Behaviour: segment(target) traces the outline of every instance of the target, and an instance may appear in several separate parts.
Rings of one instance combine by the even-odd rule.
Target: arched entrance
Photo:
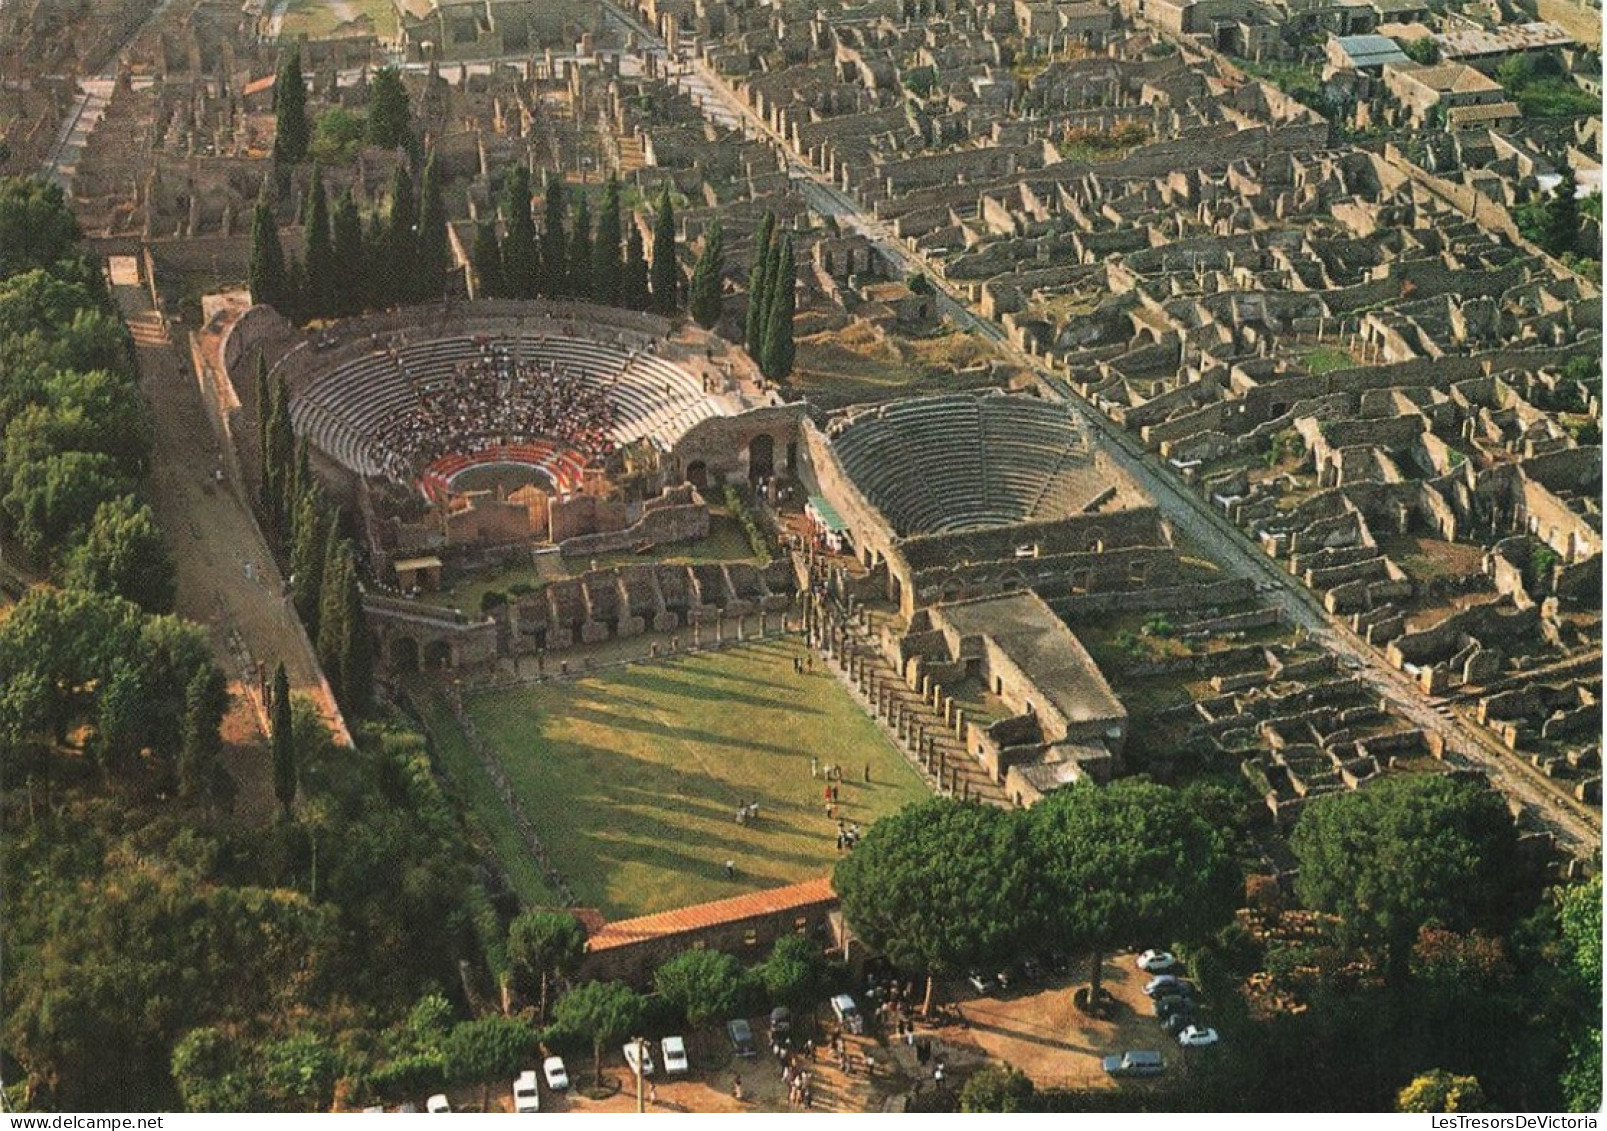
[[[749,446],[749,475],[752,480],[768,478],[774,474],[774,439],[768,434],[761,434],[754,437]]]
[[[390,650],[390,663],[393,670],[399,673],[407,673],[416,672],[419,667],[419,649],[416,641],[410,637],[399,637],[392,642]]]
[[[707,467],[705,461],[697,460],[687,465],[685,474],[687,482],[700,491],[706,490],[708,485]]]

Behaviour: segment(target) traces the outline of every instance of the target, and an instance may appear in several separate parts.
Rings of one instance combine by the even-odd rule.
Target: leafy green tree
[[[1425,65],[1431,65],[1439,63],[1441,56],[1438,44],[1431,36],[1424,36],[1407,42],[1402,45],[1402,50],[1412,61]]]
[[[145,738],[152,726],[151,705],[142,673],[136,665],[120,659],[112,666],[110,677],[97,690],[94,719],[96,733],[94,747],[102,768],[107,771],[122,770],[132,764],[143,748]]]
[[[656,313],[667,315],[675,313],[680,307],[680,270],[677,261],[676,223],[668,183],[661,190],[655,218],[651,266],[651,285],[652,307]]]
[[[713,329],[718,323],[721,312],[723,273],[723,231],[717,220],[708,232],[694,269],[689,288],[688,305],[693,318],[705,329]]]
[[[720,1018],[735,1015],[746,989],[748,976],[737,960],[725,952],[708,949],[682,951],[655,969],[653,981],[655,989],[662,998],[681,1013],[693,1029],[704,1028]]]
[[[335,258],[327,195],[323,182],[321,168],[314,164],[308,189],[307,217],[305,225],[306,257],[305,263],[306,291],[304,302],[306,313],[313,317],[330,317],[337,311],[335,293],[341,271]]]
[[[550,983],[554,979],[572,976],[585,952],[586,934],[584,926],[572,915],[553,911],[533,910],[522,913],[510,924],[508,936],[508,957],[515,984],[528,997],[534,991],[538,997],[538,1017],[544,1022],[547,1018]]]
[[[503,207],[505,228],[502,250],[503,288],[507,298],[533,298],[538,294],[542,270],[531,207],[531,190],[529,169],[521,163],[513,168],[505,184]]]
[[[283,251],[280,243],[277,224],[268,202],[259,200],[255,208],[253,220],[251,253],[248,285],[253,301],[278,308],[289,301],[288,281]]]
[[[1550,255],[1559,256],[1574,251],[1579,241],[1581,232],[1581,217],[1574,185],[1570,179],[1565,178],[1553,191],[1547,200],[1544,209],[1540,243]]]
[[[486,218],[478,221],[471,259],[478,283],[477,296],[483,298],[505,296],[501,258],[501,251],[494,220]]]
[[[477,1082],[482,1085],[482,1110],[488,1110],[488,1091],[491,1080],[505,1081],[518,1073],[537,1050],[535,1034],[523,1020],[498,1014],[456,1024],[447,1035],[441,1047],[449,1079]]]
[[[649,288],[649,275],[640,228],[633,219],[628,226],[627,247],[622,279],[622,305],[629,309],[644,311],[648,309],[650,301]]]
[[[210,798],[222,751],[221,724],[230,704],[227,680],[215,665],[196,670],[185,690],[185,708],[178,769],[180,795],[188,801]]]
[[[270,705],[271,729],[270,741],[272,753],[274,792],[284,815],[288,817],[297,792],[296,746],[293,731],[288,675],[282,660],[276,667],[272,685],[272,701]]]
[[[1355,937],[1384,947],[1389,981],[1396,986],[1407,980],[1412,946],[1422,925],[1434,921],[1454,930],[1496,922],[1519,886],[1517,832],[1500,795],[1479,783],[1438,775],[1389,776],[1359,792],[1325,795],[1307,806],[1290,840],[1300,867],[1295,890],[1305,906],[1338,914]]]
[[[558,298],[567,294],[569,277],[568,262],[569,241],[567,233],[567,202],[564,182],[561,175],[555,173],[548,176],[545,188],[544,217],[540,246],[541,272],[538,288],[541,295]]]
[[[770,1001],[802,1009],[817,999],[825,977],[825,961],[819,946],[804,935],[788,934],[778,939],[765,961],[755,967],[754,971]]]
[[[409,96],[399,71],[393,67],[384,67],[375,72],[371,80],[368,93],[367,135],[371,144],[388,149],[402,147],[411,149],[413,143]]]
[[[332,259],[339,268],[339,275],[331,289],[332,309],[337,315],[348,316],[360,313],[364,307],[368,292],[366,255],[362,224],[358,209],[348,188],[336,202],[332,223]]]
[[[110,678],[114,663],[122,656],[137,653],[140,617],[137,608],[127,601],[98,593],[41,586],[31,589],[0,624],[0,745],[11,748],[40,735],[65,743],[69,724],[89,711],[98,682]]]
[[[1242,889],[1227,837],[1202,817],[1177,790],[1129,779],[1103,787],[1080,785],[1054,791],[1027,811],[1032,851],[1039,872],[1034,887],[1047,937],[1068,951],[1081,950],[1092,952],[1090,1005],[1097,1008],[1102,999],[1101,974],[1105,954],[1139,939],[1202,939],[1229,920]]]
[[[273,150],[273,159],[278,166],[289,166],[298,164],[306,158],[311,138],[311,131],[306,108],[306,88],[299,49],[289,54],[282,64],[274,83],[273,104],[276,121],[276,132]]]
[[[422,184],[422,200],[418,224],[417,259],[417,297],[426,300],[439,298],[445,290],[447,272],[450,265],[450,252],[447,228],[447,219],[440,174],[436,156],[432,153],[425,165]]]
[[[623,238],[620,185],[616,174],[611,174],[605,185],[593,249],[592,283],[595,301],[606,305],[621,306],[624,264],[623,257]]]
[[[766,277],[771,267],[772,245],[775,223],[774,213],[767,209],[763,216],[757,233],[753,263],[749,275],[746,321],[745,344],[750,356],[757,361],[762,358],[770,291]]]
[[[590,301],[593,296],[594,282],[592,272],[594,258],[592,224],[587,198],[583,195],[579,197],[571,227],[570,244],[566,262],[569,274],[567,289],[572,296],[583,301]]]
[[[339,106],[334,106],[323,111],[316,120],[308,155],[323,166],[349,165],[356,159],[366,135],[367,123],[364,117]]]
[[[171,1060],[171,1072],[185,1110],[189,1112],[222,1113],[251,1111],[253,1107],[249,1086],[239,1070],[240,1051],[236,1040],[216,1027],[204,1026],[190,1031],[175,1045]]]
[[[1442,1069],[1436,1069],[1416,1077],[1398,1093],[1395,1110],[1405,1113],[1433,1113],[1482,1112],[1494,1110],[1489,1104],[1476,1077],[1453,1074]]]
[[[987,1064],[968,1079],[960,1094],[960,1109],[966,1113],[1016,1113],[1032,1111],[1035,1089],[1032,1080],[1020,1071],[1007,1064]]]
[[[594,1080],[600,1088],[603,1049],[628,1037],[640,1025],[646,1004],[638,993],[621,982],[585,982],[560,998],[554,1010],[555,1028],[561,1032],[591,1039],[594,1056]]]
[[[774,276],[768,277],[770,307],[766,318],[761,369],[770,379],[779,380],[790,375],[795,358],[794,331],[796,271],[791,233],[783,235]]]
[[[133,602],[149,613],[166,613],[172,610],[177,584],[176,565],[149,506],[129,494],[99,504],[83,542],[68,553],[62,581],[65,585],[119,595]]]
[[[75,252],[80,235],[79,227],[59,185],[34,178],[0,177],[0,279],[6,279],[26,271],[51,267]]]
[[[1570,1112],[1592,1112],[1600,1109],[1602,1097],[1601,1015],[1590,1003],[1597,1002],[1602,985],[1602,878],[1599,874],[1558,889],[1554,893],[1570,1001],[1587,1003],[1578,1022],[1570,1027],[1574,1033],[1566,1067],[1560,1085]]]
[[[855,933],[902,969],[926,971],[928,977],[923,1012],[930,1009],[936,978],[1009,957],[1029,927],[1034,877],[1021,814],[976,804],[932,798],[877,821],[852,853],[837,862],[832,884],[841,897],[844,914]]]
[[[120,474],[112,458],[103,454],[65,450],[19,468],[0,504],[15,537],[35,560],[47,561],[71,549],[81,540],[102,504],[130,492],[132,484]]]

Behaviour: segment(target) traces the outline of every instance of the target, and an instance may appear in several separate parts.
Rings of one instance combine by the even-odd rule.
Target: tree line
[[[311,470],[309,441],[295,438],[290,415],[290,394],[283,377],[271,382],[265,358],[259,357],[256,370],[256,410],[259,426],[260,510],[268,533],[288,577],[292,604],[315,646],[319,662],[344,713],[361,716],[373,707],[374,673],[373,645],[362,609],[361,572],[357,544],[342,531],[340,510]]]
[[[301,212],[305,241],[304,259],[286,258],[280,239],[275,185],[288,185],[288,171],[308,159],[313,140],[299,50],[288,54],[275,80],[275,177],[266,180],[253,214],[250,286],[253,296],[300,323],[439,298],[447,291],[450,256],[440,173],[433,154],[425,163],[417,190],[406,161],[393,174],[385,207],[370,214],[366,223],[348,188],[331,203],[320,168],[314,164]],[[574,194],[558,174],[546,178],[538,211],[529,168],[520,162],[505,176],[494,213],[477,221],[470,257],[479,295],[486,297],[571,299],[672,316],[685,310],[705,329],[715,329],[722,315],[724,236],[717,220],[706,233],[689,278],[681,271],[679,237],[669,182],[662,186],[651,216],[651,256],[636,217],[625,210],[617,174],[607,179],[595,218],[586,193]],[[765,374],[776,380],[789,374],[793,363],[794,290],[777,282],[796,275],[790,235],[771,241],[776,218],[767,212],[752,270],[744,343]],[[407,92],[396,70],[384,67],[370,83],[365,137],[370,143],[417,154]]]

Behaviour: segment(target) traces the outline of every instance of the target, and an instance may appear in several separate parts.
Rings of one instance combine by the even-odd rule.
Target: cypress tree
[[[254,302],[274,306],[277,310],[287,302],[287,282],[285,261],[279,238],[277,223],[267,199],[259,199],[253,216],[252,243],[248,285]]]
[[[284,815],[288,817],[296,793],[297,777],[288,676],[282,660],[276,668],[273,680],[271,711],[271,741],[274,789]]]
[[[348,556],[344,575],[342,593],[343,642],[340,660],[341,690],[340,704],[346,712],[360,715],[366,711],[371,701],[373,688],[372,650],[362,606],[361,591],[355,562]]]
[[[678,309],[680,276],[676,256],[676,230],[674,214],[667,182],[661,190],[654,227],[651,267],[651,290],[653,311],[669,316]]]
[[[363,310],[367,302],[366,260],[361,219],[355,202],[348,189],[336,202],[332,224],[332,259],[339,277],[333,276],[328,290],[332,312],[339,315],[355,315]]]
[[[763,215],[758,232],[753,264],[749,274],[748,301],[746,316],[745,344],[750,356],[757,361],[762,357],[765,322],[768,311],[768,291],[766,287],[766,273],[769,268],[775,221],[774,213],[768,210]]]
[[[795,352],[793,337],[793,322],[795,311],[795,265],[791,237],[789,233],[781,241],[778,269],[769,282],[772,289],[766,323],[761,370],[774,381],[784,378],[791,373]]]
[[[375,72],[369,86],[366,131],[370,143],[383,148],[392,149],[402,146],[413,149],[409,96],[400,74],[394,67],[384,67]]]
[[[531,208],[530,178],[528,169],[522,164],[514,167],[506,185],[504,202],[505,232],[502,249],[503,288],[506,296],[516,298],[531,298],[536,296],[541,272],[540,260]]]
[[[479,221],[476,226],[476,233],[472,253],[473,268],[478,282],[476,297],[504,297],[501,256],[494,220],[487,218]]]
[[[617,175],[611,175],[606,183],[593,249],[592,289],[595,302],[616,306],[621,304],[623,277],[622,238],[620,186]]]
[[[229,697],[225,677],[215,665],[206,664],[197,668],[186,688],[178,770],[180,795],[188,802],[207,795],[222,747],[220,722],[227,710]]]
[[[387,280],[385,286],[387,305],[406,301],[413,297],[417,286],[418,256],[417,226],[418,212],[412,179],[404,165],[398,164],[392,178],[389,213],[385,228]]]
[[[268,491],[267,504],[269,525],[276,535],[283,537],[286,531],[284,506],[286,485],[294,473],[294,450],[295,440],[289,412],[289,392],[282,375],[274,384],[270,414],[265,482]]]
[[[296,535],[300,501],[303,495],[313,487],[313,481],[310,466],[310,444],[308,435],[304,434],[297,439],[292,472],[283,488],[283,512],[286,517],[287,530],[292,541]]]
[[[266,356],[259,352],[256,365],[256,422],[259,443],[258,464],[262,487],[261,502],[265,511],[268,507],[271,499],[269,492],[269,431],[272,412],[272,398]]]
[[[291,255],[286,271],[284,303],[277,309],[290,321],[297,324],[305,323],[309,316],[307,308],[308,284],[306,270],[300,258]]]
[[[428,300],[441,297],[446,288],[446,274],[450,264],[450,250],[447,229],[447,220],[436,156],[432,153],[425,165],[422,183],[422,200],[418,222],[417,255],[417,298]]]
[[[541,270],[540,293],[546,296],[559,297],[568,294],[568,266],[567,205],[562,177],[556,173],[549,176],[546,183],[544,221],[541,242]]]
[[[705,329],[713,329],[719,320],[721,312],[723,265],[723,230],[716,220],[707,233],[691,279],[688,296],[688,305],[693,318]]]
[[[594,282],[592,273],[593,263],[593,247],[592,226],[588,203],[583,194],[578,202],[572,225],[571,239],[567,262],[569,273],[567,292],[581,301],[590,301],[593,297]]]
[[[330,317],[336,313],[335,291],[337,272],[327,197],[320,168],[315,164],[310,178],[305,229],[306,255],[305,265],[306,287],[303,304],[306,315],[313,318]]]
[[[377,210],[370,213],[364,236],[365,287],[363,293],[365,306],[370,309],[377,309],[390,304],[393,284],[389,276],[389,256],[387,234],[384,218]]]
[[[289,55],[281,66],[274,84],[273,103],[276,119],[276,132],[273,150],[273,159],[277,165],[288,166],[298,164],[306,158],[311,137],[311,131],[306,109],[306,91],[299,48]]]
[[[633,310],[645,311],[649,306],[648,269],[639,225],[632,219],[628,226],[627,251],[622,280],[622,305]]]
[[[332,522],[329,532],[321,581],[316,649],[319,661],[333,689],[342,685],[340,664],[345,646],[345,573],[349,560],[346,541],[340,537],[338,524]]]
[[[318,639],[321,591],[328,533],[331,521],[321,490],[315,487],[302,494],[295,526],[295,542],[291,557],[291,589],[293,603],[311,639]]]

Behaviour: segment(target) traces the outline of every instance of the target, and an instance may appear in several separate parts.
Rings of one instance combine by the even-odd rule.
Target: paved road
[[[1483,728],[1424,699],[1409,676],[1387,665],[1380,654],[1324,609],[1318,598],[1268,557],[1222,513],[1172,475],[1140,442],[1102,414],[1038,361],[1013,345],[1002,327],[976,313],[966,298],[876,218],[788,147],[787,143],[733,91],[699,62],[671,61],[675,79],[712,122],[768,140],[778,150],[799,191],[814,210],[867,237],[900,273],[923,273],[939,288],[940,310],[958,325],[994,343],[999,350],[1035,373],[1041,382],[1066,402],[1082,426],[1101,437],[1111,458],[1145,490],[1179,531],[1229,575],[1255,579],[1266,599],[1306,632],[1414,726],[1443,737],[1455,763],[1481,768],[1505,794],[1523,802],[1529,824],[1552,831],[1565,849],[1579,856],[1594,852],[1601,842],[1601,812],[1577,801],[1500,746]],[[637,33],[645,52],[667,59],[663,43],[640,22],[608,4],[610,14]]]

